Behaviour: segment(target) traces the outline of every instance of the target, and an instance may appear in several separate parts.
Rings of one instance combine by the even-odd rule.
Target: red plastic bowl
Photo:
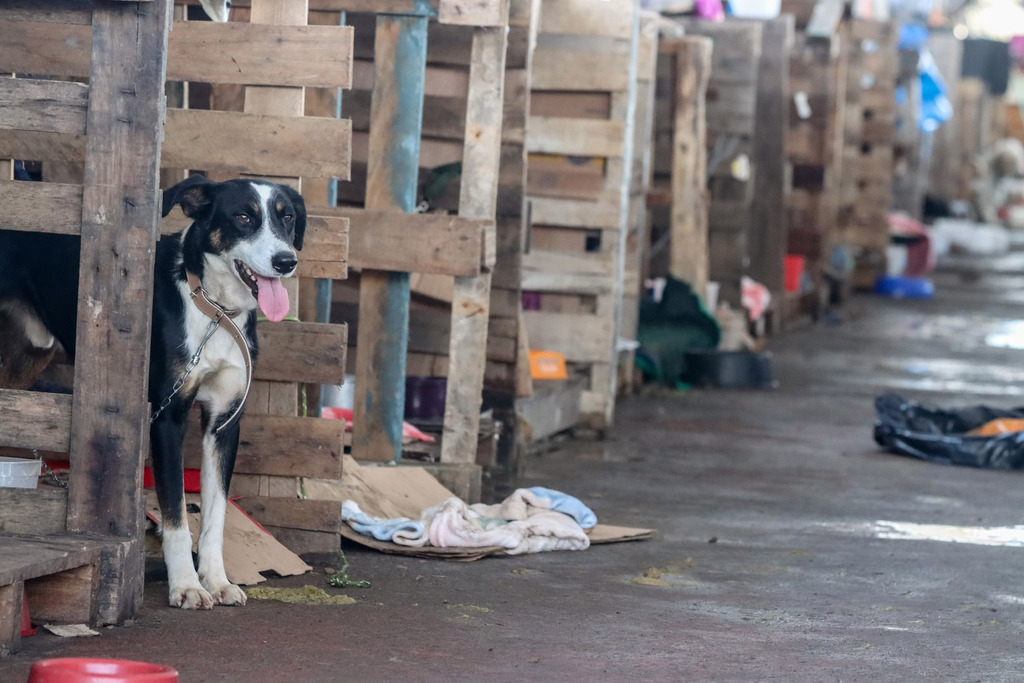
[[[28,683],[178,683],[179,676],[177,671],[168,667],[150,663],[124,660],[85,658],[57,658],[37,661],[31,669]]]

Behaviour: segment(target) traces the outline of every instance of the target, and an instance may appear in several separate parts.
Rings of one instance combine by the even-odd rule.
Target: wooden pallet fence
[[[154,250],[159,224],[158,177],[170,0],[141,3],[99,2],[71,7],[68,3],[7,1],[0,8],[0,72],[88,76],[88,85],[49,78],[0,79],[0,159],[74,159],[83,164],[82,178],[75,184],[14,182],[11,161],[0,161],[0,196],[5,210],[0,229],[37,230],[82,236],[79,319],[73,395],[0,390],[0,446],[69,452],[72,465],[68,490],[5,490],[0,506],[0,648],[0,655],[18,649],[23,593],[30,595],[30,609],[36,619],[114,624],[133,618],[141,607],[143,579],[142,459],[148,448],[148,404],[145,393],[148,362]],[[84,37],[80,50],[70,50],[59,37],[68,31]],[[25,66],[42,53],[56,56],[52,63],[46,60]],[[36,36],[27,52],[23,37]],[[118,372],[108,372],[115,357]]]
[[[352,265],[360,274],[350,285],[336,283],[332,296],[332,318],[351,320],[356,343],[350,368],[356,373],[356,402],[352,454],[360,460],[392,461],[403,454],[400,433],[406,374],[447,378],[446,415],[437,425],[441,462],[468,470],[479,483],[480,470],[476,463],[491,293],[491,274],[496,258],[495,236],[505,73],[507,4],[481,3],[503,17],[494,25],[477,25],[485,19],[439,9],[436,22],[424,11],[411,26],[385,27],[400,20],[363,3],[336,2],[333,7],[346,11],[346,22],[355,28],[354,88],[341,101],[342,114],[352,117],[353,131],[353,182],[338,186],[338,207],[331,212],[352,217]],[[419,54],[400,71],[391,66],[406,58],[394,32],[402,30],[417,42]],[[381,216],[390,228],[382,235],[374,221],[355,218]],[[410,114],[399,131],[390,112]],[[397,162],[394,152],[400,148],[413,151]],[[414,213],[418,202],[427,201],[428,213]],[[382,410],[364,411],[375,400]]]
[[[786,200],[786,213],[788,225],[788,253],[805,257],[805,274],[810,276],[812,290],[786,294],[783,312],[784,324],[818,316],[829,295],[829,283],[825,277],[832,249],[837,242],[837,229],[841,164],[842,160],[846,89],[847,84],[845,54],[841,49],[839,15],[832,15],[832,21],[824,25],[809,25],[799,20],[806,15],[797,14],[799,27],[789,59],[792,97],[788,115],[789,131],[786,154],[790,169],[791,187]],[[790,3],[804,6],[811,3]]]
[[[758,72],[763,46],[763,25],[755,22],[728,21],[717,23],[686,20],[683,24],[687,35],[704,36],[713,39],[712,63],[706,98],[709,192],[708,242],[709,280],[720,283],[719,300],[740,306],[740,278],[747,274],[751,255],[748,236],[753,219],[756,175],[755,154],[757,111]]]
[[[893,204],[892,194],[895,130],[895,90],[898,71],[897,28],[895,24],[854,19],[844,23],[844,48],[847,52],[847,81],[844,123],[844,148],[841,177],[838,238],[841,243],[851,248],[858,263],[851,283],[856,287],[871,288],[885,269],[885,248],[889,242],[887,215]]]
[[[531,224],[522,269],[522,288],[536,303],[524,312],[530,348],[560,352],[586,382],[580,413],[584,425],[601,431],[612,425],[617,383],[617,344],[621,320],[626,238],[628,230],[637,74],[651,72],[638,66],[639,17],[632,2],[618,0],[597,4],[575,0],[543,0],[533,65],[527,138],[527,189]]]

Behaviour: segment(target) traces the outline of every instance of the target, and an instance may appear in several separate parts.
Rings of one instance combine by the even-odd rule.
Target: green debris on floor
[[[306,585],[298,588],[254,587],[245,589],[246,596],[251,599],[273,600],[293,604],[316,605],[326,604],[337,605],[348,605],[355,604],[356,600],[346,595],[330,595],[322,589],[311,585]]]

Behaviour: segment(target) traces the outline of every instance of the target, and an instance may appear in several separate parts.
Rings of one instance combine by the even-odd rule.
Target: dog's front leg
[[[229,605],[245,605],[246,595],[240,588],[229,581],[226,575],[223,559],[223,544],[227,497],[239,441],[240,428],[238,419],[217,433],[216,429],[234,412],[237,401],[216,414],[211,415],[210,404],[202,405],[204,430],[201,482],[202,500],[202,525],[199,543],[199,575],[202,585],[208,590],[216,604]]]
[[[155,482],[161,510],[162,521],[161,526],[163,552],[168,576],[170,606],[188,609],[211,609],[214,603],[213,598],[203,587],[196,572],[192,556],[192,538],[187,522],[184,492],[182,444],[184,437],[188,409],[186,405],[172,407],[151,426],[151,445]]]

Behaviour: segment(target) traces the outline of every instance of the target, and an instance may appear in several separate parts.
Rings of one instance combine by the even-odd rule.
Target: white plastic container
[[[781,9],[781,0],[731,0],[730,5],[733,15],[739,18],[767,20],[778,16]]]
[[[0,456],[0,487],[33,489],[37,488],[38,481],[41,471],[41,460],[16,458]]]

